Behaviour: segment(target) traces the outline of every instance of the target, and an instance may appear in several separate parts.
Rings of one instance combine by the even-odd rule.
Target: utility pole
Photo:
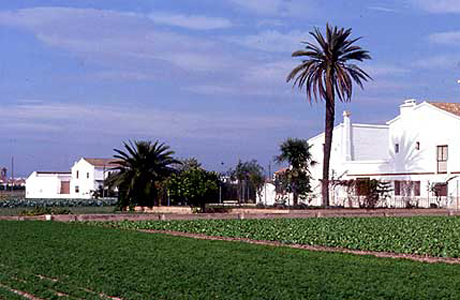
[[[13,192],[14,186],[14,156],[12,156],[11,161],[11,176],[12,184],[11,189]]]

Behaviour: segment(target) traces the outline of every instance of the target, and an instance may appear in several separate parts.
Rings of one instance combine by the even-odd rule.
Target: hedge
[[[28,207],[79,207],[112,206],[116,205],[118,199],[114,198],[96,199],[26,199],[12,199],[0,201],[0,208],[5,208]]]

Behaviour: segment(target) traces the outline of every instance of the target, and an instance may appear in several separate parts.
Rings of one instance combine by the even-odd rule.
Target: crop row
[[[116,205],[118,199],[114,198],[107,198],[103,199],[13,199],[0,201],[0,208],[5,208],[28,207],[82,207],[93,206],[91,207],[100,206],[111,206]]]
[[[8,289],[15,289],[32,294],[41,299],[97,299],[102,294],[127,300],[135,299],[354,299],[460,299],[460,265],[427,264],[410,261],[331,253],[302,251],[281,247],[276,248],[249,244],[199,240],[155,234],[148,234],[134,231],[94,227],[75,222],[71,224],[67,223],[35,221],[0,221],[0,285],[7,288],[0,291],[0,299],[21,299],[11,294]]]
[[[294,219],[212,220],[172,221],[127,221],[108,223],[96,223],[101,226],[108,226],[132,229],[143,229],[166,230],[203,234],[213,236],[248,238],[258,240],[278,241],[289,244],[298,244],[337,247],[360,250],[391,252],[397,253],[425,255],[440,257],[460,257],[460,217],[413,217],[409,218],[340,218]]]

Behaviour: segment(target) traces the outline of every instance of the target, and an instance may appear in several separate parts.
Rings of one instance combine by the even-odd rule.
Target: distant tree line
[[[264,170],[255,160],[246,161],[239,161],[236,166],[223,174],[213,171],[206,170],[196,158],[178,159],[174,157],[175,152],[167,145],[158,141],[132,141],[123,144],[125,149],[114,149],[117,162],[112,168],[115,172],[108,177],[105,184],[112,190],[118,190],[118,207],[177,205],[188,205],[204,211],[207,203],[218,203],[224,200],[236,200],[240,203],[247,203],[254,202],[265,181]]]

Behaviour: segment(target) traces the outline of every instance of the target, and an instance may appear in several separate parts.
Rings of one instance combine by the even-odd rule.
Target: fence
[[[458,198],[453,196],[433,197],[423,197],[393,196],[385,199],[381,199],[377,202],[376,207],[393,208],[439,208],[456,209],[460,209],[460,202]],[[335,195],[332,195],[331,200],[331,205],[341,207],[366,207],[366,200],[364,196],[358,196],[354,195],[343,197],[339,197]]]

